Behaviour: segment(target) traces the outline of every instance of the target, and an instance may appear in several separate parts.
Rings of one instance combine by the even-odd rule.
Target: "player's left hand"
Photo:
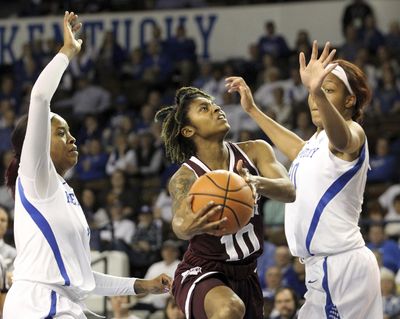
[[[246,182],[250,187],[252,191],[254,200],[256,200],[257,196],[256,180],[256,176],[252,175],[247,168],[243,167],[243,161],[241,160],[240,159],[237,163],[236,168],[239,174]]]
[[[330,43],[326,42],[324,49],[319,58],[318,57],[318,47],[317,41],[313,42],[311,57],[307,65],[303,51],[299,55],[300,73],[302,82],[307,88],[311,94],[317,93],[321,91],[321,87],[323,82],[325,78],[337,65],[337,63],[327,67],[332,61],[336,52],[335,49],[330,52]]]

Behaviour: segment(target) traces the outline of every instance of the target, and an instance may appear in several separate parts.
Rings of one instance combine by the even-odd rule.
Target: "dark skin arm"
[[[190,188],[196,179],[192,171],[183,165],[174,175],[171,179],[169,185],[169,190],[172,200],[172,210],[173,214],[172,227],[174,232],[178,238],[186,240],[191,239],[193,236],[201,234],[208,234],[216,236],[220,236],[224,235],[226,218],[213,222],[208,222],[209,219],[216,214],[221,212],[222,207],[210,202],[204,207],[197,212],[193,212],[191,208],[193,196],[188,196]]]
[[[137,295],[138,294],[160,294],[165,293],[170,291],[172,283],[172,279],[167,275],[166,274],[162,274],[152,279],[147,280],[145,279],[136,279],[135,283],[134,284],[134,289]]]
[[[250,184],[253,189],[258,193],[272,199],[283,202],[293,202],[296,196],[294,186],[288,177],[286,169],[276,159],[272,147],[264,141],[260,140],[248,141],[243,143],[239,143],[239,145],[250,158],[259,170],[260,176],[255,176],[250,174],[247,169],[243,168],[242,161],[238,162],[237,168],[241,176],[245,178],[246,182]]]

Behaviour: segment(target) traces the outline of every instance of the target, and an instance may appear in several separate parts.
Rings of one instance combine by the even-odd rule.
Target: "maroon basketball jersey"
[[[263,219],[258,209],[257,203],[254,209],[254,214],[247,225],[240,229],[237,233],[218,237],[206,234],[197,235],[191,239],[187,253],[199,256],[205,259],[231,263],[234,264],[247,264],[253,261],[262,253],[263,245]],[[229,170],[238,173],[236,169],[236,165],[239,160],[243,160],[243,167],[247,168],[252,175],[259,175],[258,170],[248,157],[236,144],[227,142],[226,145],[229,151]],[[207,166],[196,157],[193,156],[183,164],[194,172],[197,178],[206,173],[212,171]]]

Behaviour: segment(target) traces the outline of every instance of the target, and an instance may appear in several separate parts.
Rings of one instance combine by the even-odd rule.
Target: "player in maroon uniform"
[[[209,223],[208,218],[221,211],[221,207],[215,205],[211,202],[195,214],[191,209],[192,197],[187,194],[194,181],[203,174],[212,170],[221,169],[229,170],[241,174],[257,193],[280,201],[291,202],[295,197],[295,190],[288,177],[285,169],[276,159],[270,145],[260,139],[236,144],[227,142],[224,139],[230,128],[224,113],[211,97],[202,91],[191,87],[185,87],[178,90],[176,94],[175,105],[163,108],[156,115],[156,120],[162,121],[162,135],[166,148],[167,155],[175,162],[184,163],[171,179],[169,188],[173,201],[173,216],[172,226],[175,233],[181,239],[190,240],[190,244],[175,274],[173,293],[179,306],[185,313],[187,319],[223,318],[236,319],[242,318],[259,319],[263,317],[263,309],[262,295],[256,273],[256,259],[262,253],[263,241],[263,232],[262,217],[256,208],[253,216],[248,224],[235,234],[228,235],[224,233],[225,218]]]

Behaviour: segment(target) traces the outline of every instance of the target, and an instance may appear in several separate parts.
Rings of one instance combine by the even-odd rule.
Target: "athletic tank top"
[[[255,260],[262,253],[263,245],[263,220],[258,209],[258,205],[255,205],[254,214],[249,223],[236,233],[220,237],[204,234],[194,236],[190,241],[188,252],[206,259],[217,261],[239,264],[248,264]],[[237,173],[236,165],[239,160],[243,160],[243,167],[247,168],[252,175],[259,175],[258,170],[245,153],[235,144],[229,142],[225,144],[229,151],[229,171]],[[192,170],[197,178],[212,170],[197,157],[193,156],[182,165]]]
[[[358,226],[359,217],[363,200],[369,158],[367,140],[361,149],[359,157],[351,162],[345,161],[335,156],[329,149],[329,140],[325,131],[316,134],[306,143],[294,161],[289,171],[290,177],[296,188],[296,201],[285,205],[285,231],[291,253],[295,256],[304,257],[315,255],[326,256],[361,247],[365,245]]]

